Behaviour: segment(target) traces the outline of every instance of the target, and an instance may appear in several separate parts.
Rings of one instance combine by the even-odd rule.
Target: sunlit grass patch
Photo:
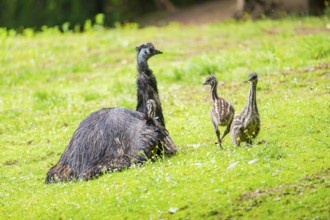
[[[67,102],[67,100],[65,96],[63,95],[57,94],[57,92],[51,91],[53,92],[49,92],[39,91],[34,93],[34,101],[35,101],[34,105],[34,109],[39,110],[43,110],[51,108],[58,107],[65,105]]]
[[[40,33],[33,33],[27,29],[23,35],[0,29],[0,148],[0,219],[45,218],[83,218],[144,219],[224,219],[235,218],[278,219],[324,219],[328,217],[329,145],[330,104],[329,99],[329,35],[325,25],[330,21],[325,18],[295,18],[241,22],[231,21],[201,26],[173,24],[163,27],[151,27],[139,29],[133,25],[123,26],[108,30],[91,28],[86,33],[60,32],[55,28],[46,28]],[[62,183],[46,185],[44,182],[47,170],[58,161],[78,125],[87,115],[101,108],[116,106],[135,109],[136,101],[136,46],[149,41],[165,53],[150,60],[150,66],[156,76],[167,128],[178,147],[178,155],[146,163],[142,166],[132,167],[121,172],[109,173],[87,182]],[[208,75],[216,75],[219,80],[218,94],[233,104],[237,114],[242,111],[247,101],[249,87],[247,76],[252,72],[258,72],[257,100],[261,119],[261,132],[255,141],[256,145],[235,147],[229,134],[223,141],[224,151],[215,144],[216,138],[210,118],[211,100],[209,89],[202,85]],[[226,128],[220,127],[221,133]]]

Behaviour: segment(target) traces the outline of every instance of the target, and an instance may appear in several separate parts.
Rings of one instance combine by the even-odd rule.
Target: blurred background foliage
[[[95,23],[104,25],[108,27],[115,26],[116,23],[123,23],[134,22],[139,18],[151,13],[159,12],[171,14],[178,13],[180,9],[206,2],[210,2],[213,0],[0,0],[0,27],[4,27],[21,32],[26,28],[32,28],[35,30],[41,30],[43,26],[53,27],[56,26],[60,27],[62,31],[65,29],[84,30],[87,22],[87,26],[92,25],[91,23]],[[289,4],[282,0],[232,0],[235,4],[241,2],[245,5],[241,10],[252,14],[257,5],[264,7],[264,12],[271,8],[267,6]],[[330,0],[296,0],[302,2],[307,2],[311,14],[318,14],[326,8],[329,8]],[[102,14],[102,17],[97,17],[98,14]]]
[[[68,23],[71,28],[78,25],[82,28],[86,20],[94,18],[96,14],[101,13],[105,15],[104,25],[108,26],[112,26],[117,22],[129,22],[139,15],[141,15],[159,10],[176,10],[172,7],[181,7],[206,1],[204,0],[121,0],[47,0],[0,0],[0,26],[9,28],[22,29],[29,27],[40,29],[43,25],[50,26],[62,25],[64,23]]]

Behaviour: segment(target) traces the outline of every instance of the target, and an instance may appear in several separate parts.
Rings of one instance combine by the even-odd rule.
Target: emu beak
[[[209,83],[205,82],[201,85],[209,85],[207,84]]]
[[[154,55],[161,54],[163,54],[163,52],[156,49],[154,49],[153,52]]]

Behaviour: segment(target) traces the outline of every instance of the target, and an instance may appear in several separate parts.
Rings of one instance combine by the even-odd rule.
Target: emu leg
[[[225,136],[230,132],[231,122],[227,125],[226,131],[225,129],[223,136],[221,138],[221,142]]]
[[[231,134],[232,140],[235,146],[239,147],[240,145],[241,140],[240,137],[240,130],[242,129],[234,127],[234,129],[231,129]]]
[[[235,146],[239,147],[241,142],[244,135],[244,128],[242,122],[238,120],[233,120],[233,123],[231,127],[231,132],[230,130],[231,134],[232,140]]]
[[[220,137],[220,132],[217,126],[213,126],[215,127],[215,131],[218,141],[220,148],[223,149],[222,144]]]
[[[240,142],[241,142],[238,136],[234,135],[232,139],[233,139],[234,145],[238,147],[240,146]]]

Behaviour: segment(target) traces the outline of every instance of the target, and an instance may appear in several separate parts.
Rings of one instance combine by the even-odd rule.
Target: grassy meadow
[[[307,17],[242,22],[230,21],[212,24],[184,26],[176,23],[163,27],[150,27],[139,29],[135,24],[129,24],[112,29],[103,29],[97,26],[83,33],[66,32],[61,34],[56,28],[44,28],[43,32],[35,33],[28,28],[20,36],[11,30],[0,29],[0,219],[330,219],[330,35],[330,17],[313,18]],[[101,108],[116,106],[134,109],[136,104],[136,46],[150,41],[165,54],[152,57],[149,63],[158,81],[158,86],[168,130],[178,146],[178,155],[115,173],[108,173],[94,180],[54,184],[45,184],[44,179],[49,168],[57,162],[78,125],[88,114]],[[246,79],[251,72],[258,72],[257,100],[261,119],[261,131],[256,141],[265,143],[249,147],[234,147],[229,134],[224,140],[222,151],[215,143],[216,139],[209,115],[211,100],[208,87],[201,85],[209,74],[215,74],[219,80],[218,93],[233,104],[237,114],[243,109],[247,101],[249,86]],[[226,128],[220,127],[221,133]]]

